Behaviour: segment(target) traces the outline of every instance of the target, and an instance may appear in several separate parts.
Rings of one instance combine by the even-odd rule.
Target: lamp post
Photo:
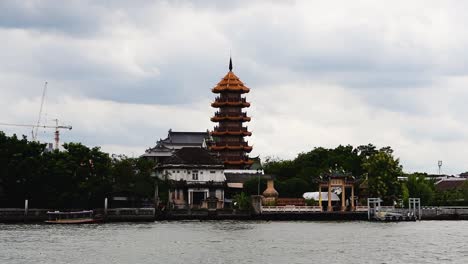
[[[154,200],[154,204],[155,210],[158,210],[159,204],[159,179],[155,171],[151,172],[151,177],[155,179],[155,185]]]
[[[257,169],[258,181],[258,186],[257,195],[259,195],[260,191],[260,169]]]

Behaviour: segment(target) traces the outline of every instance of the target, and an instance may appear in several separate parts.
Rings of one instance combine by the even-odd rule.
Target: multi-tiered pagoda
[[[230,60],[229,67],[229,71],[225,76],[212,90],[212,92],[219,95],[211,105],[215,108],[220,108],[211,119],[211,121],[219,123],[211,133],[215,142],[210,147],[211,151],[219,153],[220,159],[224,161],[225,167],[229,169],[246,169],[254,162],[246,155],[253,149],[243,137],[252,135],[244,125],[243,127],[244,122],[248,122],[252,119],[246,115],[248,113],[241,111],[251,105],[242,95],[249,92],[250,89],[243,84],[240,80],[232,71],[232,60]]]

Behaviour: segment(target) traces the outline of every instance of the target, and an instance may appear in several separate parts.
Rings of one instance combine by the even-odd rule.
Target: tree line
[[[63,145],[64,150],[44,151],[46,145],[30,141],[25,137],[7,136],[0,130],[0,207],[22,207],[25,199],[29,200],[31,207],[42,208],[89,208],[102,207],[104,197],[119,196],[131,197],[138,204],[129,204],[140,207],[142,201],[151,202],[154,196],[156,180],[153,173],[155,165],[151,160],[111,155],[101,151],[99,147],[90,148],[79,143],[68,143]],[[318,190],[318,184],[326,173],[337,171],[351,173],[356,179],[355,193],[360,197],[381,197],[387,205],[397,201],[405,203],[409,197],[421,197],[423,205],[468,205],[468,184],[459,189],[441,192],[436,191],[434,181],[426,179],[427,174],[421,173],[405,174],[398,158],[394,157],[391,147],[378,148],[370,144],[354,147],[349,145],[332,148],[319,147],[305,153],[301,153],[293,160],[283,160],[275,158],[267,158],[264,162],[265,173],[276,175],[275,186],[281,197],[302,197],[303,193]],[[244,193],[257,195],[258,181],[256,177],[244,183]],[[170,186],[166,180],[159,182],[159,196],[163,201],[167,199],[167,193]],[[260,183],[260,192],[266,189],[266,183],[263,179]],[[407,181],[399,181],[398,176],[407,176]]]
[[[37,142],[28,141],[26,137],[19,138],[15,135],[9,137],[0,131],[0,207],[23,207],[25,199],[28,199],[31,207],[40,208],[88,208],[103,207],[104,198],[114,194],[124,194],[128,196],[139,198],[153,197],[154,191],[154,179],[151,175],[154,165],[150,160],[130,158],[123,156],[111,156],[107,153],[101,151],[99,147],[90,148],[78,143],[68,143],[63,145],[64,150],[45,151],[45,145]]]
[[[323,175],[334,171],[351,173],[356,180],[355,193],[360,197],[379,197],[383,199],[385,204],[392,204],[397,201],[402,204],[407,203],[408,197],[420,197],[423,205],[468,205],[468,182],[460,189],[440,192],[436,191],[434,180],[429,180],[426,173],[404,173],[399,159],[395,157],[391,147],[378,148],[371,144],[354,147],[350,145],[333,148],[327,148],[319,147],[305,153],[301,153],[295,158],[291,160],[284,160],[273,158],[267,158],[264,163],[265,173],[276,175],[275,186],[281,197],[302,197],[303,193],[313,191],[318,191],[318,184],[323,179]],[[258,179],[252,179],[245,183],[245,191],[249,194],[257,194]],[[266,184],[264,179],[261,183],[261,190],[265,189]],[[400,177],[408,180],[399,180]],[[366,201],[361,201],[362,205]]]

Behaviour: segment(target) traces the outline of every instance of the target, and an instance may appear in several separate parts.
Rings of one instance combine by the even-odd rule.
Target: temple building
[[[197,147],[185,147],[175,151],[163,164],[156,165],[156,176],[162,180],[166,180],[170,182],[170,187],[168,200],[172,207],[181,209],[188,208],[199,208],[218,209],[224,207],[224,198],[225,182],[224,167],[222,162],[206,149]]]
[[[164,163],[165,160],[172,156],[175,151],[183,148],[188,147],[207,148],[207,146],[211,140],[211,137],[209,131],[201,132],[180,132],[172,131],[172,129],[169,129],[167,137],[156,142],[156,146],[152,148],[147,149],[141,157],[153,160],[158,164]]]
[[[209,147],[212,152],[218,153],[219,157],[224,163],[226,169],[248,169],[254,162],[246,155],[253,149],[244,138],[247,136],[251,136],[251,132],[249,132],[247,127],[242,125],[246,122],[249,122],[251,119],[243,109],[251,106],[242,95],[250,91],[236,75],[232,71],[232,60],[230,60],[229,67],[229,71],[222,79],[211,91],[218,95],[215,100],[211,105],[215,108],[220,108],[210,120],[218,124],[210,134],[213,138],[213,142]]]

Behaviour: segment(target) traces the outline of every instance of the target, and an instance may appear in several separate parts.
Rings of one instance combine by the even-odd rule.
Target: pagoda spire
[[[229,71],[232,71],[233,68],[232,63],[232,59],[230,56],[229,67]]]

